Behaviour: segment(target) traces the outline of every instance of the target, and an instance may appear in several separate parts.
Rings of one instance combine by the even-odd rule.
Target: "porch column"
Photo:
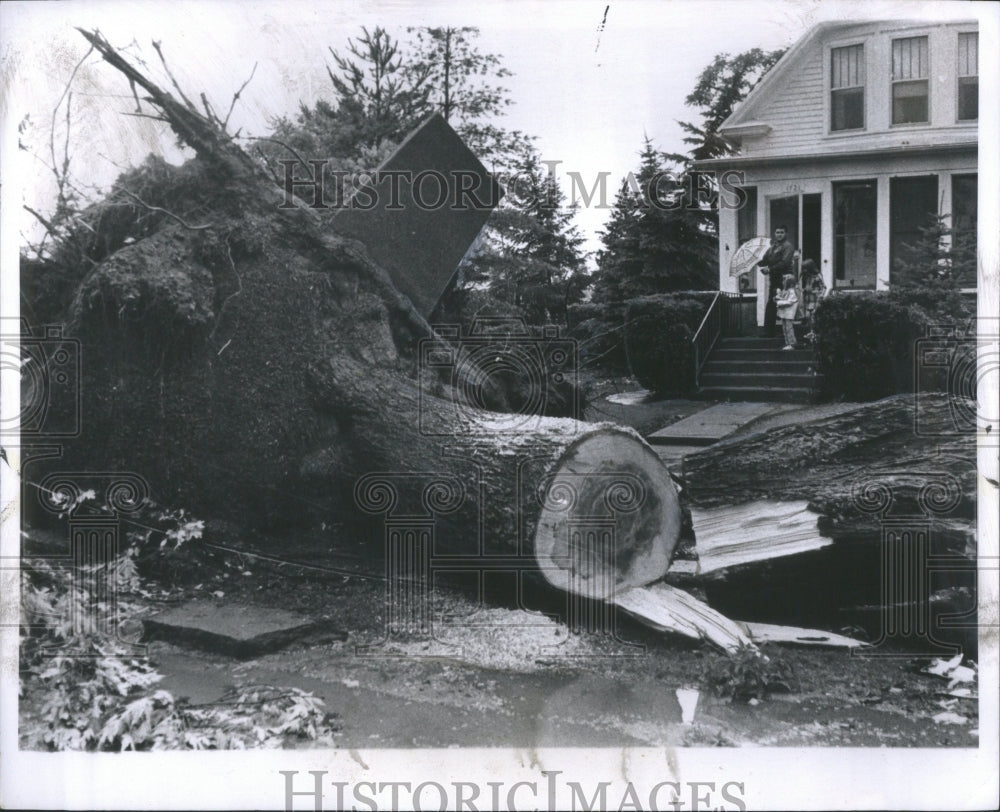
[[[876,290],[887,290],[889,285],[890,267],[890,178],[885,175],[877,177],[876,246]]]

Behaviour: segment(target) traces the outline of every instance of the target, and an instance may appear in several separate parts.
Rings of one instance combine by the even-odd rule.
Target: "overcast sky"
[[[635,166],[644,133],[665,151],[684,151],[677,120],[697,118],[683,103],[700,72],[718,52],[738,53],[753,47],[788,47],[817,21],[833,18],[959,18],[976,16],[975,4],[956,2],[852,2],[845,0],[641,1],[582,0],[471,2],[380,0],[369,2],[232,2],[225,0],[174,2],[71,0],[60,3],[3,3],[0,7],[3,55],[5,137],[30,115],[24,139],[47,160],[53,109],[87,45],[73,27],[97,28],[134,60],[142,59],[155,80],[167,84],[149,42],[159,40],[177,78],[193,98],[203,90],[217,109],[227,109],[233,93],[259,64],[231,120],[246,133],[266,135],[269,117],[293,112],[299,103],[329,96],[328,45],[339,49],[364,26],[382,25],[401,37],[408,25],[477,25],[482,50],[500,54],[513,75],[507,82],[513,101],[505,125],[536,135],[544,159],[562,161],[558,171],[578,171],[588,182],[607,170],[615,181]],[[158,123],[122,114],[134,108],[126,81],[93,55],[78,72],[73,84],[72,167],[79,180],[105,187],[123,167],[137,163],[152,151],[180,160],[171,135]],[[44,209],[51,194],[42,164],[30,158],[22,165],[25,201]],[[577,220],[593,250],[607,212],[593,208],[581,212]],[[56,127],[57,141],[62,144],[64,105]],[[606,25],[599,31],[607,7]]]

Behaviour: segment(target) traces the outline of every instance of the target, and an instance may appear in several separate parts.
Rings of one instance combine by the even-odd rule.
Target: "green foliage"
[[[736,653],[715,656],[707,662],[704,677],[706,684],[721,697],[737,701],[762,700],[772,693],[779,691],[791,691],[794,683],[794,670],[791,663],[776,654],[769,656],[750,646],[742,646]]]
[[[927,225],[920,228],[920,238],[916,243],[905,247],[905,257],[896,257],[889,295],[891,300],[904,305],[916,305],[922,308],[934,319],[946,321],[964,320],[970,315],[961,294],[963,284],[974,287],[976,278],[976,249],[975,240],[956,239],[957,235],[947,226],[945,217],[937,216]]]
[[[625,317],[625,342],[632,373],[643,386],[658,394],[682,395],[692,393],[694,386],[694,358],[691,340],[713,297],[711,293],[688,292],[639,298],[629,301]]]
[[[831,397],[860,401],[874,400],[894,394],[913,392],[914,351],[917,339],[923,337],[930,321],[926,312],[916,305],[904,303],[884,292],[853,292],[826,296],[820,301],[815,317],[817,370],[823,377],[824,391]]]
[[[694,89],[684,100],[687,105],[700,108],[701,123],[678,122],[687,135],[683,141],[692,146],[691,157],[695,160],[715,158],[734,153],[734,148],[719,135],[718,128],[731,115],[738,103],[746,97],[784,53],[783,49],[768,51],[755,48],[735,56],[724,53],[718,54],[700,75]]]
[[[596,302],[611,302],[666,292],[715,288],[715,231],[712,221],[713,213],[692,198],[688,169],[677,164],[684,156],[667,155],[654,149],[651,140],[646,138],[638,171],[627,176],[619,190],[609,221],[601,236],[603,248],[598,254],[592,299]]]

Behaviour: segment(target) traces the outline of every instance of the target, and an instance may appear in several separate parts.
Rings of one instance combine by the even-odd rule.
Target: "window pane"
[[[963,77],[959,79],[958,114],[958,120],[974,120],[978,119],[978,77]]]
[[[921,81],[899,82],[893,84],[893,124],[921,122],[928,122],[928,84],[926,80]]]
[[[740,208],[737,213],[737,219],[738,241],[741,245],[748,240],[758,235],[757,224],[757,187],[744,187],[747,197],[745,205]],[[752,272],[740,276],[740,290],[752,291],[756,290],[757,272]]]
[[[923,78],[927,78],[929,69],[928,50],[928,40],[926,36],[892,41],[892,80],[905,80]]]
[[[952,179],[952,252],[953,266],[963,287],[976,287],[976,263],[978,208],[978,175],[954,175]]]
[[[978,33],[967,33],[965,34],[959,34],[958,43],[958,76],[978,76]]]
[[[834,242],[835,254],[834,259],[835,287],[876,287],[876,212],[877,206],[876,185],[874,181],[834,183]]]
[[[845,90],[837,90],[832,92],[831,129],[835,131],[841,130],[860,129],[864,128],[864,88]]]
[[[892,178],[890,182],[890,281],[894,281],[900,270],[898,263],[908,266],[923,259],[915,250],[924,235],[922,230],[933,225],[938,211],[938,175]]]
[[[840,48],[831,49],[831,89],[864,86],[864,69],[863,48],[862,44]]]

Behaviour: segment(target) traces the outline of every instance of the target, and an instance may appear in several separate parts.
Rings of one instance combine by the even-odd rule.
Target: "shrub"
[[[736,653],[717,656],[708,661],[704,678],[710,688],[722,697],[739,701],[760,700],[777,691],[791,691],[794,678],[794,671],[790,663],[778,655],[768,656],[749,646],[742,646]]]
[[[824,391],[828,396],[860,401],[874,400],[891,395],[913,392],[914,352],[917,339],[924,336],[930,320],[925,311],[916,305],[901,303],[882,291],[831,295],[822,300],[816,312],[816,352],[817,370],[823,377]]]
[[[643,297],[629,301],[626,316],[625,338],[626,350],[632,372],[643,386],[659,394],[690,394],[694,387],[694,357],[691,340],[715,294],[711,292],[691,292]]]
[[[617,303],[600,304],[588,303],[569,307],[570,336],[577,340],[581,367],[590,370],[601,370],[610,374],[633,374],[645,388],[661,394],[687,394],[693,387],[693,355],[690,341],[714,296],[714,292],[692,291],[640,297]]]

